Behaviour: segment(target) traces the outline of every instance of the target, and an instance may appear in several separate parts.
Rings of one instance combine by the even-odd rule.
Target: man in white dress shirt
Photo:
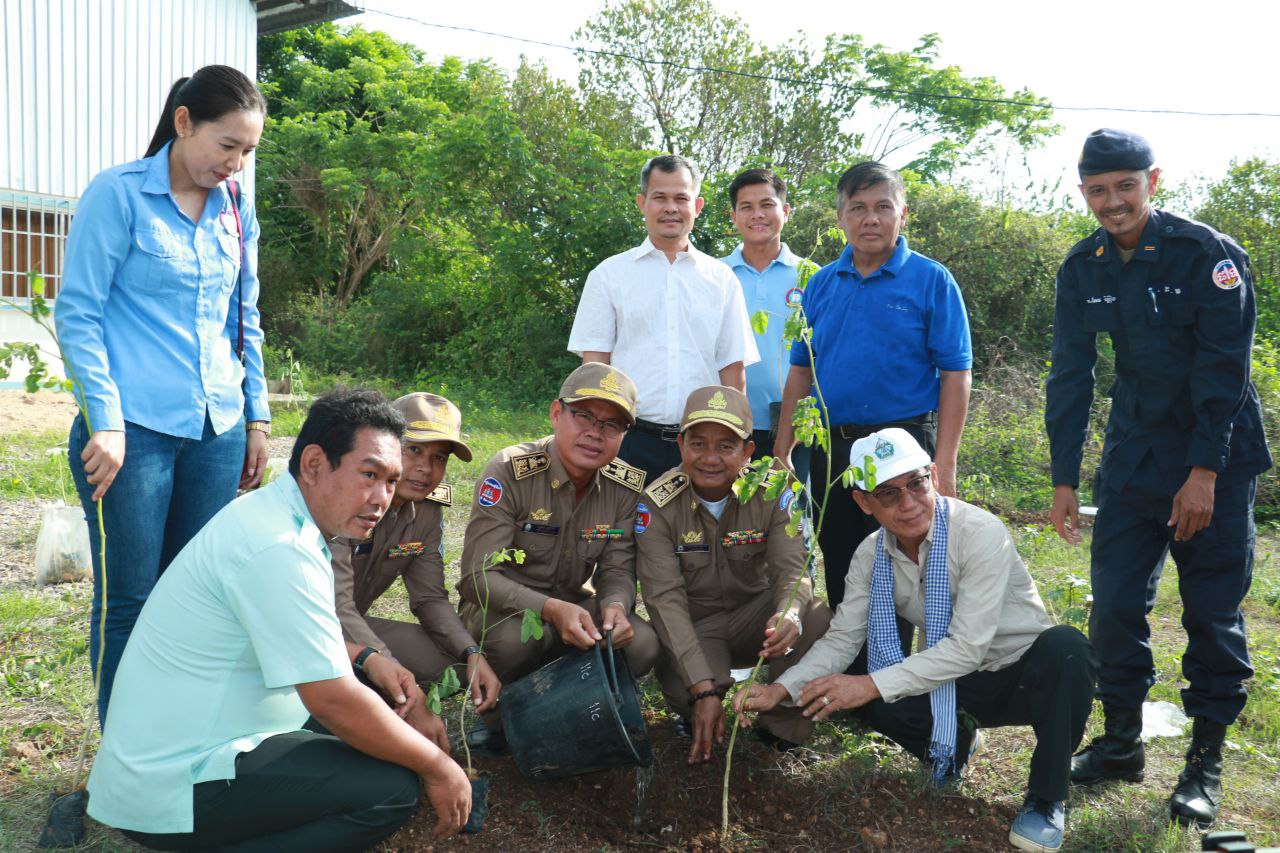
[[[638,388],[637,420],[619,449],[619,458],[645,471],[648,480],[679,464],[678,425],[687,395],[700,386],[719,384],[745,390],[745,367],[759,360],[740,285],[730,268],[694,247],[688,237],[704,205],[697,168],[683,156],[668,154],[651,158],[643,168],[636,204],[644,216],[648,237],[641,245],[603,261],[587,277],[567,348],[581,355],[584,362],[609,362],[633,378]]]

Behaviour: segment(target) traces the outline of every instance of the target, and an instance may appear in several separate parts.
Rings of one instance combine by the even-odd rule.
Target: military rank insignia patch
[[[366,541],[355,544],[352,550],[353,556],[361,556],[371,553],[373,548],[373,543],[370,541]]]
[[[646,493],[651,497],[658,508],[662,508],[685,489],[688,483],[688,478],[684,473],[676,472],[650,485]]]
[[[1216,264],[1213,270],[1212,276],[1214,284],[1219,288],[1225,290],[1233,290],[1240,286],[1242,278],[1233,260],[1225,259]]]
[[[420,555],[425,553],[425,543],[418,541],[412,542],[404,542],[388,548],[386,556],[390,559],[400,558]]]
[[[619,483],[636,492],[642,491],[644,487],[645,473],[641,470],[616,460],[601,468],[601,474],[607,478]]]
[[[452,489],[451,485],[444,483],[440,483],[432,492],[427,495],[426,499],[446,506],[451,506],[452,502]]]
[[[538,473],[549,468],[550,461],[547,453],[539,451],[534,453],[513,457],[511,463],[515,479],[520,480]]]
[[[497,504],[501,500],[504,488],[501,482],[493,477],[488,477],[482,483],[477,493],[477,503],[483,507],[491,507]]]

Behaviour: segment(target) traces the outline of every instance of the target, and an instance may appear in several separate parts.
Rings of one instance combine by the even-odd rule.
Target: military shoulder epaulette
[[[687,486],[689,482],[688,476],[679,471],[674,471],[650,485],[646,492],[659,508],[663,507],[683,491]]]
[[[425,499],[431,501],[447,506],[452,506],[452,488],[450,484],[444,483],[440,483]]]
[[[1077,254],[1087,253],[1091,254],[1097,251],[1098,247],[1105,245],[1105,231],[1101,227],[1087,237],[1077,242],[1068,252],[1066,258],[1069,259]]]
[[[645,472],[618,460],[614,460],[601,469],[602,476],[619,483],[636,492],[641,492],[644,488]]]
[[[520,480],[539,473],[548,469],[550,465],[549,455],[544,451],[535,452],[512,457],[510,461],[515,479]]]

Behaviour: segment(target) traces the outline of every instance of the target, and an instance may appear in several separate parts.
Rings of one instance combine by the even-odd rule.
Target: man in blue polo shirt
[[[751,408],[755,449],[752,458],[757,459],[772,453],[789,359],[783,343],[784,325],[794,306],[799,304],[802,294],[797,279],[799,260],[781,240],[781,233],[790,215],[785,182],[770,169],[754,168],[742,172],[729,184],[730,216],[743,242],[722,260],[732,269],[741,284],[749,317],[760,311],[767,311],[769,323],[764,333],[754,335],[761,360],[746,367],[746,392]],[[794,448],[791,459],[797,479],[805,483],[809,470],[809,447]]]
[[[906,428],[936,462],[939,495],[956,496],[956,455],[968,408],[972,358],[967,314],[958,285],[943,265],[911,251],[900,232],[908,217],[902,176],[877,162],[864,162],[847,169],[837,184],[837,220],[849,243],[839,258],[816,273],[805,288],[802,305],[813,332],[811,347],[800,341],[792,347],[774,455],[786,462],[795,443],[791,417],[798,400],[820,388],[831,430],[830,455],[814,446],[810,465],[814,495],[828,503],[819,541],[823,554],[828,600],[834,610],[844,598],[844,578],[856,548],[879,524],[855,505],[850,489],[838,482],[855,440],[887,427]]]
[[[143,608],[120,663],[102,741],[88,784],[88,814],[150,848],[169,849],[363,850],[393,834],[418,808],[420,776],[438,816],[437,833],[456,833],[470,812],[470,785],[465,774],[440,746],[411,726],[353,674],[353,667],[403,706],[414,680],[396,675],[401,668],[374,650],[345,645],[334,604],[334,581],[326,541],[337,535],[360,538],[370,533],[388,507],[400,474],[403,419],[377,391],[337,390],[316,400],[299,432],[286,475],[226,506],[192,539],[165,571]]]

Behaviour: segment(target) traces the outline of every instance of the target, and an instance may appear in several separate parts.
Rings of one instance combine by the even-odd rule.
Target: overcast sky
[[[940,61],[960,67],[966,74],[993,76],[1010,92],[1025,87],[1058,106],[1280,114],[1280,45],[1280,3],[1269,0],[1167,0],[1163,3],[1087,2],[1062,6],[1005,0],[909,0],[895,4],[836,4],[814,0],[713,0],[720,10],[743,17],[756,40],[776,45],[803,31],[815,45],[831,32],[854,32],[894,50],[910,50],[926,32],[941,34]],[[1236,118],[1060,110],[1054,116],[1064,131],[1030,157],[1030,174],[1017,162],[1011,163],[1009,184],[1062,180],[1063,191],[1075,192],[1075,161],[1088,131],[1104,126],[1130,128],[1150,138],[1166,180],[1223,176],[1231,160],[1259,156],[1280,161],[1280,117]],[[568,45],[575,30],[601,7],[601,0],[557,0],[532,4],[526,0],[489,0],[475,3],[427,4],[410,0],[362,0],[369,12],[341,23],[357,22],[421,46],[433,60],[448,54],[470,59],[490,58],[504,68],[515,68],[521,54],[543,59],[555,74],[572,81],[577,80],[578,60],[568,51],[431,27],[378,15],[374,10],[394,12],[433,23],[475,28]]]

